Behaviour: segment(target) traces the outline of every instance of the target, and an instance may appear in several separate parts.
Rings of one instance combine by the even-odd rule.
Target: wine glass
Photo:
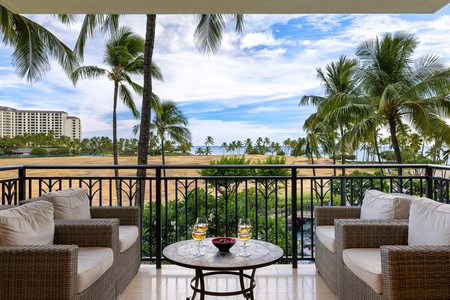
[[[247,241],[251,239],[252,235],[251,230],[252,228],[250,220],[247,218],[241,218],[243,219],[239,219],[238,228],[238,239],[242,241],[243,243],[244,251],[243,253],[239,253],[240,256],[250,256],[251,254],[246,252],[246,248],[248,247],[247,242]]]
[[[194,225],[194,228],[192,232],[192,238],[197,242],[196,244],[198,248],[198,250],[195,254],[194,252],[194,256],[204,256],[202,255],[206,254],[201,251],[202,245],[202,240],[206,238],[206,231],[196,231]]]
[[[194,231],[199,232],[204,232],[206,238],[206,234],[209,227],[207,220],[203,217],[197,217],[194,227]],[[200,243],[201,247],[205,246],[205,245],[201,240]]]

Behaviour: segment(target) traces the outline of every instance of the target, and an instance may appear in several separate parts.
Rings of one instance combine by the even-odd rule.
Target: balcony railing
[[[197,215],[206,215],[210,223],[209,236],[236,236],[238,217],[247,216],[253,221],[253,238],[272,242],[283,248],[285,255],[283,260],[297,267],[298,262],[314,260],[314,206],[351,205],[360,205],[365,191],[369,189],[377,189],[392,193],[404,193],[418,197],[426,197],[449,204],[449,181],[450,167],[437,165],[353,164],[349,165],[219,165],[148,165],[144,166],[128,165],[23,165],[0,168],[1,205],[17,205],[19,200],[37,197],[47,192],[73,187],[81,187],[87,189],[91,205],[100,206],[140,206],[142,214],[142,259],[155,262],[159,267],[163,261],[162,250],[168,244],[190,238],[190,229]],[[220,176],[200,176],[199,171],[206,169],[215,170]],[[137,178],[136,173],[138,168],[147,169],[147,176]],[[137,195],[140,190],[145,191],[144,199],[137,204]],[[114,178],[114,169],[119,169],[120,177]],[[355,169],[361,172],[354,175]]]

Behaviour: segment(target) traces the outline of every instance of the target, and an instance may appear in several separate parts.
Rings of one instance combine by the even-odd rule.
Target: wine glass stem
[[[246,242],[244,242],[244,253],[246,253],[246,247],[247,249],[246,245]]]

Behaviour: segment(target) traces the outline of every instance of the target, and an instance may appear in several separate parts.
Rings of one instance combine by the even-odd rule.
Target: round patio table
[[[242,294],[245,298],[254,300],[254,296],[253,291],[256,286],[255,275],[258,268],[264,267],[275,263],[283,257],[283,250],[276,245],[267,242],[255,240],[251,240],[247,242],[248,246],[246,251],[252,255],[244,257],[239,255],[241,249],[238,245],[239,241],[230,250],[230,252],[220,252],[211,242],[212,238],[208,238],[202,242],[206,245],[201,248],[205,255],[201,256],[195,256],[194,254],[198,249],[195,241],[191,240],[178,242],[165,247],[163,254],[167,261],[180,266],[188,268],[195,269],[195,276],[191,281],[191,287],[194,291],[192,297],[186,299],[194,300],[198,292],[200,296],[200,300],[204,300],[205,295],[218,296],[232,296]],[[240,290],[221,292],[205,290],[205,277],[215,275],[234,275],[239,276],[240,286]],[[244,277],[250,280],[249,286],[245,286]],[[245,274],[244,270],[251,270],[251,275]]]

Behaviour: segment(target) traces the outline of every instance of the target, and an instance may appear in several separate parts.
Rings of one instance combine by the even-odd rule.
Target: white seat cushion
[[[139,235],[138,227],[137,226],[127,225],[123,225],[119,226],[119,253],[121,253],[125,251],[130,248],[137,239],[138,239]]]
[[[335,253],[335,230],[333,225],[328,225],[324,226],[317,226],[315,231],[317,237],[320,241],[327,249],[333,253]]]
[[[381,275],[382,273],[380,248],[353,248],[351,249],[345,249],[343,252],[343,260],[345,265],[359,278],[372,288],[376,293],[381,294],[382,292],[382,280]]]
[[[108,269],[112,267],[113,263],[114,257],[112,249],[108,248],[96,247],[80,247],[78,251],[78,279],[77,292],[80,293],[89,287],[103,275]]]
[[[409,215],[411,196],[403,196],[396,194],[387,194],[377,190],[367,190],[364,196],[363,203],[361,207],[361,219],[408,219]]]
[[[55,229],[53,217],[53,206],[51,203],[44,201],[37,201],[28,204],[3,210],[0,211],[0,246],[33,245],[49,245],[53,244],[54,234]]]
[[[54,192],[49,192],[42,195],[42,199],[51,202],[54,206],[54,220],[77,219],[90,219],[91,217],[90,213],[89,200],[86,190],[82,188],[72,188],[68,189]]]
[[[419,245],[450,245],[450,205],[442,203],[426,198],[419,198],[412,202],[408,230],[408,244],[412,246]]]

